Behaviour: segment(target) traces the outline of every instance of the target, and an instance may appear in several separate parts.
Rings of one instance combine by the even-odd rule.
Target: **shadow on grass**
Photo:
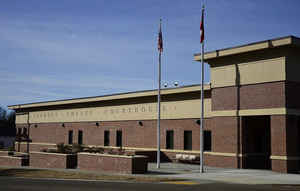
[[[33,169],[17,169],[11,168],[13,169],[0,169],[0,176],[15,176],[31,173],[40,172],[43,170]]]

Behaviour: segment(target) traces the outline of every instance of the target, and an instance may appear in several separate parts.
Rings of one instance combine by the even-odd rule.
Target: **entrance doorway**
[[[270,158],[271,150],[271,144],[270,121],[270,116],[247,116],[242,118],[243,122],[243,160],[243,168],[262,169],[271,169],[271,162]]]
[[[298,153],[298,157],[300,157],[300,117],[298,117],[297,124],[297,130],[298,134],[297,132],[297,138],[298,142],[297,143]],[[300,160],[298,160],[298,171],[300,174]]]

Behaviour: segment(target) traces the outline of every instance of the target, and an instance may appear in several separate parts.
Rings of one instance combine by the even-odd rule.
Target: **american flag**
[[[160,24],[158,38],[158,50],[159,52],[163,52],[163,40],[162,36],[161,23],[161,18],[160,20]]]
[[[202,10],[202,13],[200,25],[200,43],[203,43],[204,39],[204,7]]]

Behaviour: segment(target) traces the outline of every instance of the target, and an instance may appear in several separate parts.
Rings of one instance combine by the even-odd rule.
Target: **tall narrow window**
[[[116,146],[118,147],[122,147],[122,131],[118,130],[116,134]]]
[[[68,133],[68,144],[73,144],[73,132],[71,129]]]
[[[166,149],[174,149],[174,131],[172,130],[168,130],[166,133]]]
[[[212,141],[211,136],[211,131],[204,131],[204,151],[211,151],[211,147],[212,143],[210,142],[212,142],[211,139]]]
[[[19,135],[19,137],[22,133],[22,128],[18,128],[17,131],[17,135]]]
[[[84,131],[80,130],[78,132],[78,144],[83,144],[83,132]]]
[[[22,134],[23,136],[27,136],[27,128],[25,126],[23,129],[23,133]]]
[[[184,131],[184,150],[192,150],[192,131]]]
[[[104,146],[109,146],[110,144],[110,132],[108,131],[104,131]]]

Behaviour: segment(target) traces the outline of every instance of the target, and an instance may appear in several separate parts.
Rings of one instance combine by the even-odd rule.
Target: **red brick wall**
[[[218,110],[233,110],[237,108],[237,87],[224,87],[220,88],[213,88],[211,91],[211,92],[212,98],[211,96],[212,109],[213,111]]]
[[[237,151],[237,143],[238,131],[237,126],[238,128],[238,122],[239,118],[237,117],[213,117],[210,122],[211,126],[206,129],[211,129],[212,133],[212,151],[216,152],[231,153],[236,153]]]
[[[0,151],[0,156],[8,156],[9,151]]]
[[[264,83],[258,84],[244,85],[240,86],[239,91],[239,99],[240,109],[259,109],[272,108],[285,107],[286,102],[285,91],[285,82],[274,82],[270,83]],[[238,87],[223,87],[221,88],[214,88],[210,91],[212,91],[212,110],[232,110],[237,109],[238,99],[237,93]]]
[[[229,168],[238,168],[238,161],[237,157],[233,156],[219,156],[208,154],[204,154],[204,165],[216,167]],[[176,154],[194,155],[195,156],[199,159],[199,155],[200,154],[184,152],[177,152],[179,153],[164,151],[161,155],[163,160],[161,161],[176,161]],[[195,163],[199,163],[199,160],[197,161],[188,161],[188,160],[185,162]],[[166,160],[167,159],[169,160]]]
[[[27,159],[20,157],[3,156],[2,156],[0,156],[0,165],[3,166],[13,166],[17,167],[24,166],[27,164],[26,161]]]
[[[76,167],[77,157],[76,155],[68,154],[61,154],[51,153],[35,152],[31,152],[30,155],[30,166],[34,167],[43,168],[74,168]]]
[[[278,115],[274,116],[271,116],[271,145],[272,155],[279,156],[283,156],[292,157],[299,156],[298,149],[299,138],[298,135],[299,128],[298,127],[298,120],[296,116],[287,115]],[[288,172],[296,172],[300,170],[299,161],[295,160],[272,160],[272,170],[285,173]]]
[[[56,148],[56,145],[50,145],[52,144],[47,145],[43,144],[35,144],[29,143],[29,150],[30,152],[33,151],[41,152],[43,149],[52,148]],[[18,151],[20,147],[20,152],[27,152],[27,143],[22,142],[19,147],[19,143],[17,141],[15,144],[15,150]]]
[[[287,147],[286,142],[286,116],[284,115],[273,115],[275,116],[271,116],[271,153],[272,155],[281,156],[285,156],[287,155],[286,148]]]
[[[77,143],[78,137],[78,130],[83,130],[83,144],[90,145],[104,145],[104,130],[110,130],[110,146],[116,146],[116,130],[122,130],[123,146],[129,147],[152,148],[156,148],[156,142],[157,144],[156,135],[157,133],[156,120],[141,120],[143,124],[141,127],[137,121],[126,121],[104,122],[99,122],[99,126],[96,126],[96,122],[65,123],[65,127],[62,127],[62,123],[47,123],[37,124],[37,127],[31,127],[30,132],[30,137],[33,142],[48,143],[54,143],[54,144],[63,142],[67,144],[68,142],[68,131],[73,129],[73,143]],[[193,150],[199,150],[199,126],[196,122],[197,119],[182,119],[178,120],[161,120],[161,148],[166,148],[166,130],[174,130],[174,149],[179,150],[184,150],[184,130],[191,130],[192,132],[193,145],[192,146]],[[210,129],[211,124],[209,119],[205,119],[205,128]],[[31,146],[33,150],[39,150],[42,148],[33,148],[36,146]]]
[[[272,160],[272,170],[278,172],[284,173],[288,173],[288,170],[287,161],[283,160]]]
[[[145,157],[138,158],[130,157],[113,157],[108,155],[94,154],[78,153],[78,166],[77,166],[79,169],[97,171],[102,171],[113,172],[130,174],[137,173],[145,173],[147,170],[147,158]]]
[[[238,168],[237,163],[238,165],[238,162],[237,157],[227,156],[221,156],[205,155],[204,158],[204,165],[216,167],[229,168]]]

